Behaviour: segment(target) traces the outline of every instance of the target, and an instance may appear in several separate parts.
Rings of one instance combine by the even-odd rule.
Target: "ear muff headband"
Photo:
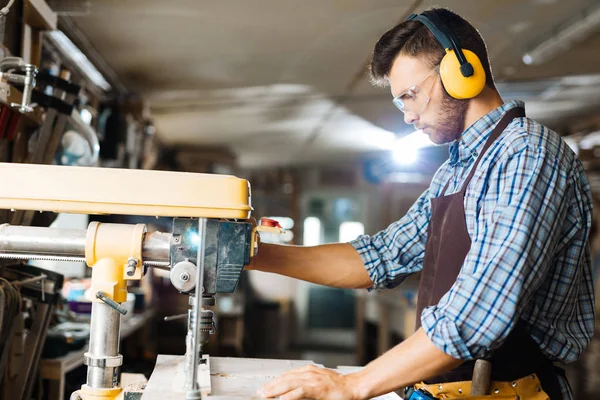
[[[445,23],[438,16],[431,13],[431,15],[413,14],[408,17],[408,20],[416,20],[422,23],[431,31],[438,42],[443,46],[447,53],[442,60],[440,64],[440,75],[446,91],[453,97],[459,99],[466,99],[475,97],[482,91],[486,81],[486,75],[480,60],[473,52],[461,49],[456,38],[447,27]],[[454,53],[453,57],[450,53]]]
[[[413,14],[408,17],[408,20],[416,20],[424,24],[433,34],[441,45],[447,50],[453,50],[460,64],[460,70],[463,76],[466,77],[472,76],[474,72],[473,66],[468,62],[462,50],[458,44],[456,39],[443,22],[443,21],[432,14],[431,16],[426,16],[422,14]]]

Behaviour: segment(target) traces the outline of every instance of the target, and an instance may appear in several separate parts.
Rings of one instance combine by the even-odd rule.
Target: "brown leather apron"
[[[460,191],[450,195],[444,196],[449,184],[444,187],[441,196],[431,200],[432,211],[428,231],[423,268],[419,284],[417,306],[417,330],[421,325],[421,313],[425,307],[436,305],[451,288],[458,276],[471,245],[471,241],[466,224],[464,205],[465,192],[483,156],[490,146],[495,141],[514,118],[525,117],[525,111],[521,106],[509,110],[492,131]],[[513,381],[536,372],[544,390],[552,400],[562,398],[559,381],[551,361],[546,358],[528,332],[523,319],[519,321],[502,346],[492,352],[491,356],[486,358],[492,362],[492,381]],[[474,361],[468,361],[457,368],[443,375],[427,380],[428,383],[471,381]]]

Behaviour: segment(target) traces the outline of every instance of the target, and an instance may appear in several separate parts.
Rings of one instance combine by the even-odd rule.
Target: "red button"
[[[265,218],[261,218],[260,220],[260,224],[261,226],[272,227],[281,228],[281,227],[278,221],[271,219]]]

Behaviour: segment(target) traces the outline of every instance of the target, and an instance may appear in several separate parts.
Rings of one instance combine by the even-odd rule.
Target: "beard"
[[[456,99],[452,97],[442,88],[442,97],[440,107],[440,117],[437,122],[437,127],[435,135],[431,135],[431,140],[437,144],[446,144],[458,139],[461,135],[465,128],[465,118],[469,103],[468,99],[462,100]]]

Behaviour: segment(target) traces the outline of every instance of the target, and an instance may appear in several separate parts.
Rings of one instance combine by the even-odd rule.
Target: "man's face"
[[[397,57],[392,66],[389,76],[392,96],[399,97],[400,104],[404,104],[404,119],[407,124],[413,124],[416,129],[420,129],[427,134],[432,142],[438,144],[448,143],[458,139],[465,128],[464,124],[465,116],[468,106],[468,100],[458,100],[451,97],[443,89],[441,79],[437,71],[432,69],[425,60],[401,54]]]

